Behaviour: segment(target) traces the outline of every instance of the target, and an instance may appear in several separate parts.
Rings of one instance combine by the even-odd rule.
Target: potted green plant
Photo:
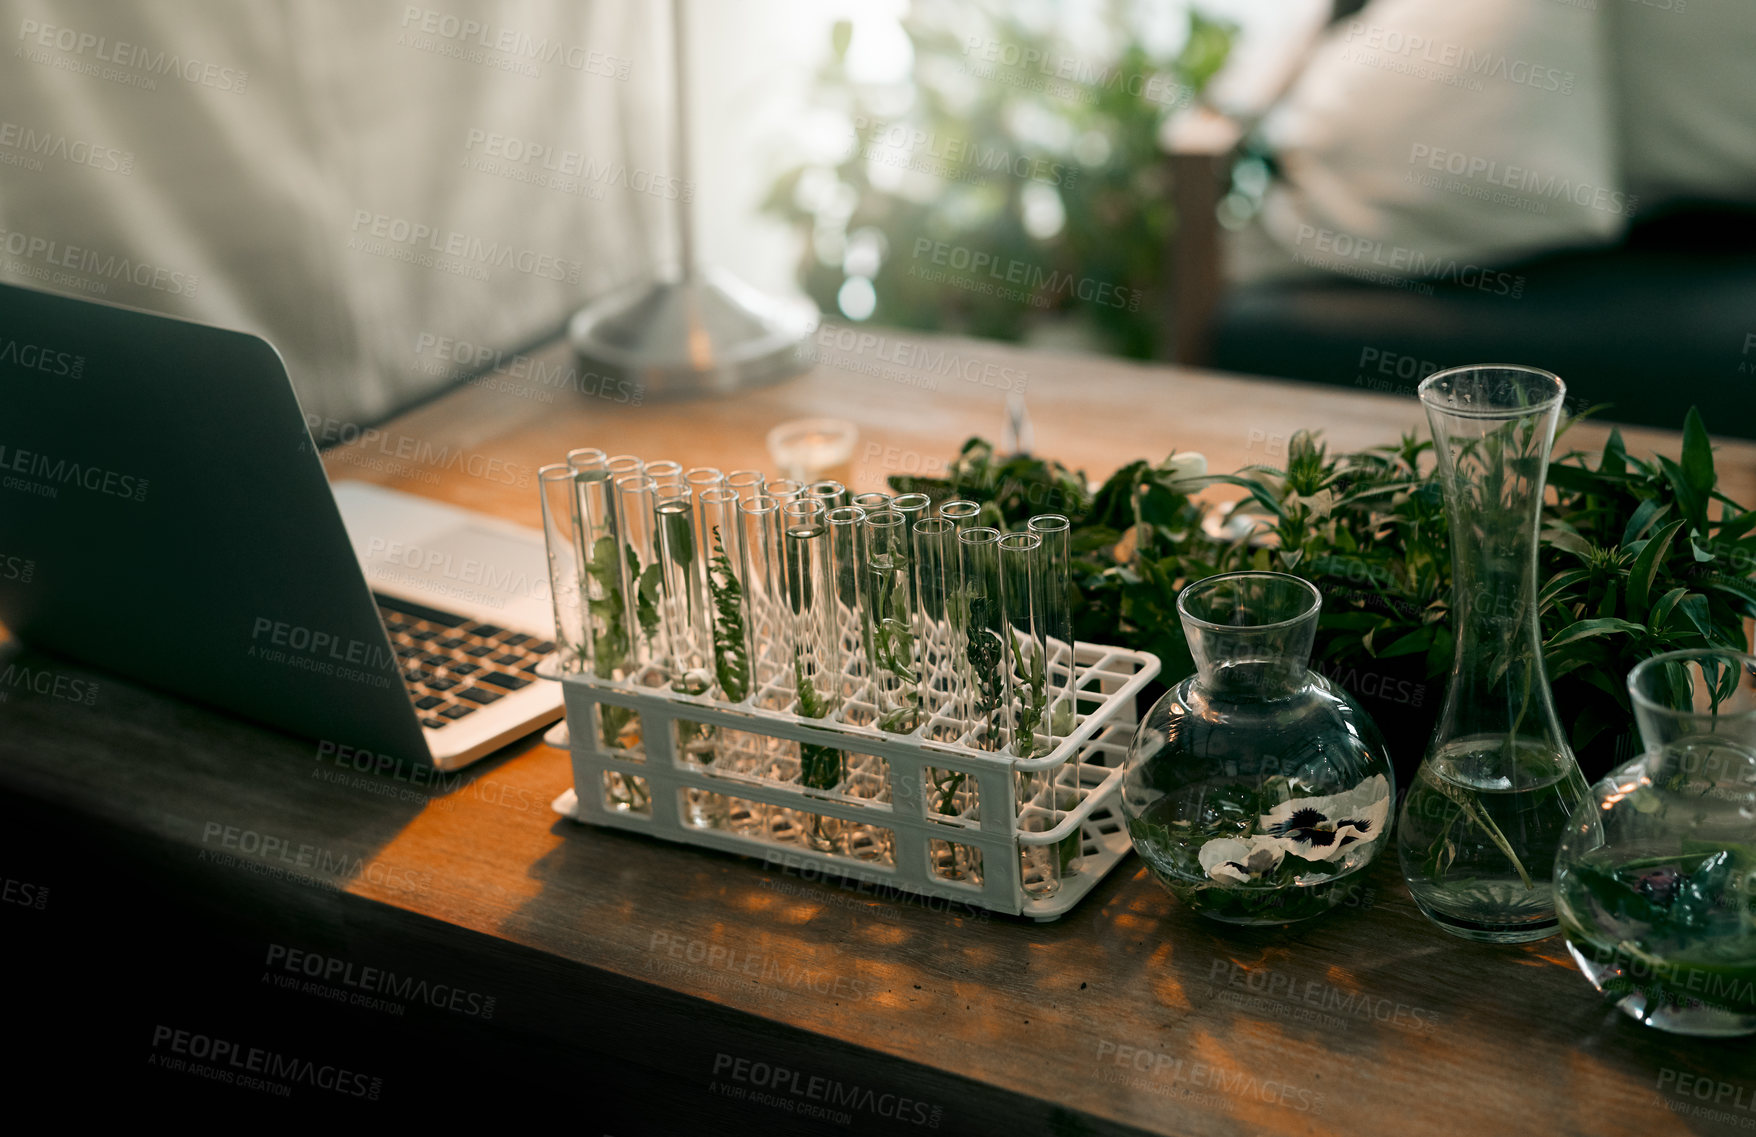
[[[1159,654],[1167,682],[1195,670],[1174,607],[1181,587],[1220,572],[1253,568],[1299,574],[1324,592],[1314,665],[1360,700],[1385,732],[1401,780],[1412,775],[1433,728],[1453,650],[1449,629],[1450,557],[1444,507],[1428,442],[1416,439],[1333,455],[1314,432],[1291,438],[1284,467],[1253,466],[1230,474],[1207,474],[1180,455],[1126,464],[1093,493],[1082,476],[1050,458],[998,455],[980,438],[967,442],[943,478],[892,477],[895,489],[982,501],[987,523],[1020,530],[1030,515],[1052,509],[1071,518],[1075,577],[1082,595],[1074,628],[1080,640],[1121,644]],[[1744,620],[1756,616],[1756,512],[1718,492],[1710,438],[1698,412],[1688,412],[1680,457],[1634,458],[1616,430],[1599,453],[1561,452],[1550,464],[1539,570],[1545,662],[1562,720],[1587,779],[1594,779],[1631,753],[1635,738],[1624,679],[1633,666],[1656,653],[1693,647],[1747,648]],[[1233,507],[1217,507],[1194,496],[1215,483],[1241,487],[1247,495]]]

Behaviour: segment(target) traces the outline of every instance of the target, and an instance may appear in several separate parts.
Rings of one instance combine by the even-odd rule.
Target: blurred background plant
[[[1175,223],[1157,136],[1166,117],[1196,101],[1229,56],[1237,27],[1190,8],[1117,0],[1074,8],[994,0],[921,0],[899,20],[914,57],[899,78],[878,83],[857,78],[848,67],[852,25],[842,20],[832,28],[832,52],[816,78],[815,104],[842,116],[842,143],[834,157],[788,168],[773,184],[762,209],[798,227],[805,238],[798,280],[824,312],[895,327],[946,331],[1016,341],[1044,331],[1108,353],[1153,357],[1165,332],[1161,301],[1166,239]]]

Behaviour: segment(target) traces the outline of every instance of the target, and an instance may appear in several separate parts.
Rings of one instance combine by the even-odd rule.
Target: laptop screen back
[[[29,581],[0,577],[0,619],[24,642],[299,734],[422,762],[430,760],[388,640],[353,552],[281,360],[260,337],[0,284],[0,553],[34,562]]]

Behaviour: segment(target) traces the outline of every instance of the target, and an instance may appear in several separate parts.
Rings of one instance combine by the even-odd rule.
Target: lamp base
[[[648,281],[603,297],[573,315],[567,334],[581,361],[613,376],[637,383],[648,397],[670,397],[727,392],[775,381],[808,369],[805,341],[818,322],[818,314],[808,302],[779,300],[768,297],[724,270],[708,269],[685,281]]]

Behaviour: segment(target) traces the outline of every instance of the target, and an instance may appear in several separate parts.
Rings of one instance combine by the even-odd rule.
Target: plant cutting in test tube
[[[613,535],[599,540],[586,572],[606,581],[605,619],[610,618],[609,605],[614,602],[619,613],[613,637],[597,660],[599,669],[608,666],[630,678],[646,665],[663,662],[661,623],[658,604],[661,582],[655,539],[655,486],[651,478],[639,473],[628,473],[615,478]],[[629,708],[600,704],[602,742],[607,746],[632,750],[640,746],[637,712]],[[617,564],[616,552],[619,546],[622,556]]]
[[[794,634],[793,672],[798,714],[811,719],[824,719],[836,710],[840,698],[839,638],[827,509],[819,501],[795,500],[784,506],[786,547],[786,581]],[[844,781],[845,754],[838,748],[801,742],[799,782],[807,788],[830,792]],[[836,848],[842,823],[836,818],[812,814],[806,833],[807,844],[821,852]]]
[[[704,494],[701,501],[703,527],[710,543],[707,580],[713,611],[713,649],[715,678],[725,699],[731,702],[742,702],[749,692],[751,669],[744,615],[744,593],[736,560],[727,547],[728,538],[736,550],[737,527],[733,507],[737,500],[737,493],[718,489]]]
[[[894,510],[917,519],[912,522],[915,594],[917,609],[918,713],[924,724],[922,736],[927,741],[957,742],[967,733],[962,706],[964,663],[957,530],[953,522],[944,518],[923,516],[929,501],[923,494],[906,494],[895,499]],[[976,788],[962,771],[927,767],[928,786],[922,788],[929,812],[949,816],[965,815],[976,802]]]
[[[999,531],[988,527],[973,527],[957,532],[960,579],[955,593],[956,613],[961,630],[963,657],[958,672],[963,720],[968,730],[969,745],[980,750],[997,751],[1004,747],[1002,716],[1005,682],[1006,641],[1000,602],[998,547]]]
[[[919,702],[912,581],[911,539],[904,516],[895,510],[880,509],[869,514],[866,520],[866,582],[863,591],[863,640],[868,659],[871,698],[876,710],[878,728],[895,733],[909,733],[915,727]]]

